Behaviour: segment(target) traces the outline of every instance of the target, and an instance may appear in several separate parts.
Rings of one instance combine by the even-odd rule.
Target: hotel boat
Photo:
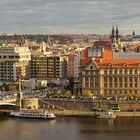
[[[19,111],[15,112],[17,111],[14,112],[13,110],[10,114],[10,117],[24,118],[39,119],[54,119],[57,117],[52,113],[50,113],[46,111],[44,112],[36,111],[38,112],[32,111],[21,111],[23,110]]]

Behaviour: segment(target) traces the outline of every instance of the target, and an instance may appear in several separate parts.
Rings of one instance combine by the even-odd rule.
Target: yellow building
[[[131,96],[136,97],[140,97],[140,60],[113,60],[113,52],[106,50],[104,50],[102,58],[93,58],[89,60],[88,58],[87,61],[84,57],[84,59],[80,77],[81,77],[82,94],[86,94],[90,89],[93,94],[93,95],[107,97],[126,97]]]

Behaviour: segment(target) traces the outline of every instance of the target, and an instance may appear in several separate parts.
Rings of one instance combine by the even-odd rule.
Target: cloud
[[[119,0],[115,1],[109,0],[23,0],[0,0],[0,20],[1,18],[0,27],[0,32],[21,33],[60,33],[109,33],[112,25],[117,25],[123,28],[124,26],[124,32],[130,32],[135,29],[140,33],[140,28],[138,28],[138,24],[140,21],[139,9],[140,5],[140,0]]]

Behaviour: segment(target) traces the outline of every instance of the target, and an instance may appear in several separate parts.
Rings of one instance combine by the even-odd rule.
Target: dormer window
[[[126,64],[124,64],[123,67],[128,67],[128,65]]]
[[[107,66],[111,68],[112,66],[112,64],[110,64]]]

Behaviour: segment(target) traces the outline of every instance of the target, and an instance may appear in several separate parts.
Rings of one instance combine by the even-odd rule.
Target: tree
[[[74,92],[73,94],[74,84],[74,78],[73,77],[69,77],[67,82],[65,84],[64,89],[66,90],[70,90],[73,96]]]

